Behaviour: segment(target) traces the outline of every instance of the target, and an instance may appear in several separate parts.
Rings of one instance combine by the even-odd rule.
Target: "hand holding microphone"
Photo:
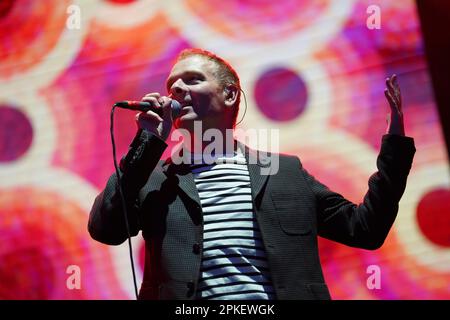
[[[143,97],[142,101],[125,101],[117,102],[115,106],[128,109],[142,111],[136,115],[136,122],[139,128],[148,130],[158,136],[165,141],[168,137],[172,126],[173,120],[179,116],[181,110],[181,106],[179,102],[168,97],[162,96],[158,93],[150,93]]]

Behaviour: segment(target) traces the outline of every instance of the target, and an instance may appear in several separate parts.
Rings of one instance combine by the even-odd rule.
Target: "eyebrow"
[[[181,73],[182,74],[177,74],[166,79],[166,88],[168,92],[169,90],[171,85],[179,78],[180,78],[192,75],[200,76],[203,78],[205,78],[204,74],[198,71],[190,70],[186,71]]]

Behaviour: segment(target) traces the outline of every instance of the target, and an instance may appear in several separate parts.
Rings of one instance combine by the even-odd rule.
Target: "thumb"
[[[162,118],[166,121],[170,120],[171,122],[172,120],[172,99],[164,96],[165,97],[161,97],[160,100],[162,104],[163,114]]]

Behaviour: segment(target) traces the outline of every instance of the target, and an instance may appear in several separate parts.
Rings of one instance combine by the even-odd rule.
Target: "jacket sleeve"
[[[377,159],[377,171],[369,179],[367,192],[362,203],[357,205],[347,200],[341,195],[332,191],[327,187],[318,181],[304,169],[302,170],[316,198],[318,234],[322,237],[354,247],[374,250],[382,246],[395,219],[399,208],[398,204],[403,194],[415,151],[414,141],[412,138],[397,135],[385,134],[382,139],[381,149]]]
[[[130,235],[133,236],[137,235],[140,229],[139,214],[139,205],[138,196],[140,189],[144,186],[167,146],[165,142],[151,133],[145,130],[138,130],[137,134],[132,142],[126,155],[121,159],[119,173],[127,210]],[[111,245],[118,245],[124,242],[128,237],[121,199],[118,186],[118,180],[115,172],[109,179],[105,188],[96,198],[89,216],[88,226],[88,230],[92,238],[100,242]]]

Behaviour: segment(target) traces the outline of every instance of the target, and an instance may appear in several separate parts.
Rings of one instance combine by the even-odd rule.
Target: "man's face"
[[[170,97],[180,102],[183,108],[180,117],[175,120],[175,128],[183,128],[193,132],[193,125],[194,121],[202,120],[202,126],[204,130],[211,128],[222,128],[231,121],[231,109],[224,106],[225,97],[223,88],[216,76],[216,63],[198,55],[194,55],[178,61],[174,66],[167,80],[167,89]]]

